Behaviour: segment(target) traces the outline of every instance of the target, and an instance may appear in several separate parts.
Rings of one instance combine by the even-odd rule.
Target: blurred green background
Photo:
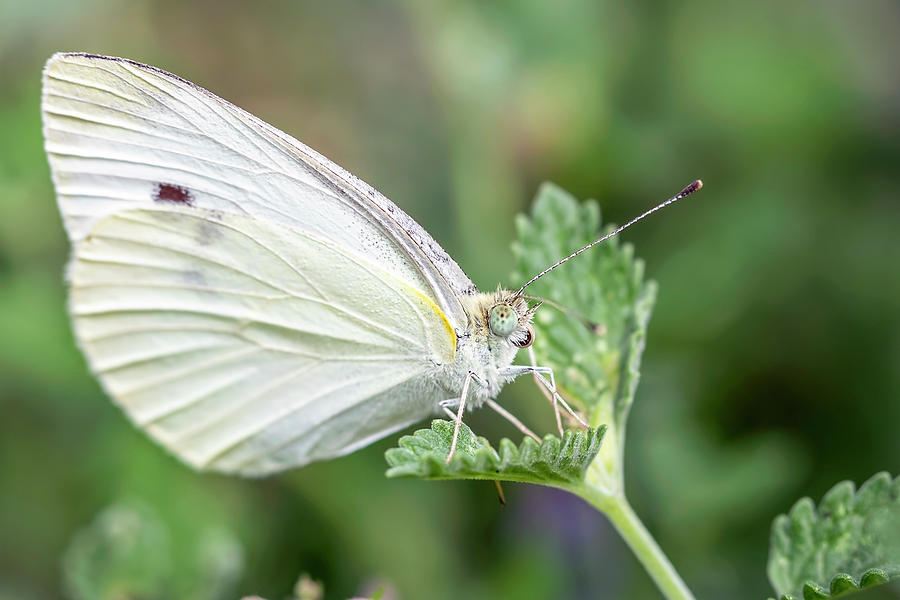
[[[98,526],[130,539],[147,587],[132,597],[151,598],[160,584],[174,597],[213,599],[255,593],[272,599],[286,597],[301,571],[323,581],[330,599],[385,585],[398,598],[658,598],[648,578],[602,517],[563,492],[507,485],[508,507],[499,507],[491,484],[385,480],[383,453],[391,438],[350,456],[264,480],[244,480],[191,472],[139,433],[103,395],[74,345],[66,316],[63,274],[68,248],[57,212],[40,136],[39,89],[42,64],[56,50],[78,50],[129,57],[181,74],[285,130],[372,183],[424,225],[484,290],[511,281],[513,216],[526,210],[539,182],[551,179],[580,197],[598,198],[607,220],[621,222],[700,176],[705,191],[625,234],[661,286],[627,444],[627,485],[633,505],[699,598],[757,599],[771,593],[765,574],[769,523],[803,494],[817,499],[839,479],[863,481],[878,470],[900,473],[900,202],[900,5],[890,0],[777,2],[427,1],[239,2],[0,0],[0,599],[62,598],[90,559],[108,567],[108,557],[89,555]],[[552,431],[549,411],[527,382],[504,390],[503,403],[542,431]],[[516,433],[492,414],[474,414],[469,424],[492,440]],[[111,506],[92,531],[75,535]]]

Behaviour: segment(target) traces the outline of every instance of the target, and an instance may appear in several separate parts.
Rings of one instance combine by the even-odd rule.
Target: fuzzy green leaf
[[[622,431],[638,382],[640,361],[656,291],[655,283],[643,281],[643,262],[634,258],[632,247],[613,238],[563,265],[530,286],[526,293],[548,299],[568,310],[568,315],[548,303],[536,312],[537,333],[534,346],[539,362],[553,368],[564,395],[582,409],[602,419],[611,418],[616,428]],[[600,236],[600,211],[596,202],[588,201],[580,205],[571,195],[553,184],[545,183],[540,187],[530,218],[522,216],[517,220],[518,240],[514,246],[517,268],[513,281],[523,282],[552,263]]]
[[[564,488],[581,482],[587,467],[599,451],[605,428],[593,429],[586,431],[566,431],[562,439],[548,434],[540,444],[528,437],[518,446],[507,439],[501,440],[498,452],[484,437],[476,437],[466,424],[461,425],[456,453],[449,465],[444,464],[450,448],[454,426],[453,421],[433,420],[430,429],[417,430],[414,435],[401,437],[399,447],[388,450],[385,455],[390,468],[387,472],[388,477],[415,477],[429,479],[479,479],[534,483]]]
[[[806,600],[827,600],[888,582],[890,578],[883,569],[869,569],[858,580],[845,573],[838,574],[831,581],[827,590],[814,583],[808,582],[803,585],[801,599]],[[791,594],[783,594],[779,600],[798,600],[798,597]]]
[[[788,514],[776,517],[772,528],[768,569],[769,580],[781,598],[821,599],[833,597],[900,577],[900,477],[893,479],[886,473],[878,473],[857,490],[850,481],[840,482],[826,494],[817,509],[809,498],[799,500]]]

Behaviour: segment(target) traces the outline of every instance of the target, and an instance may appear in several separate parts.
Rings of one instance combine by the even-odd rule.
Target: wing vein
[[[193,365],[179,369],[174,369],[167,373],[165,377],[156,377],[149,381],[142,382],[123,391],[121,395],[125,397],[130,396],[154,389],[166,384],[190,377],[199,371],[206,370],[212,367],[223,366],[236,359],[251,356],[263,350],[257,346],[241,346],[231,353],[223,356],[217,356]],[[172,414],[178,411],[173,409]],[[155,416],[151,422],[156,420]]]
[[[175,350],[147,356],[129,359],[123,362],[101,367],[94,365],[93,366],[97,374],[106,375],[112,372],[139,365],[157,362],[165,358],[170,358],[188,354],[199,351],[227,348],[220,343],[213,344],[199,345],[187,348],[180,348]]]
[[[242,460],[236,467],[240,468],[257,461],[264,456],[269,455],[288,447],[309,433],[308,431],[303,431],[292,436],[272,448],[268,448],[262,453],[258,453]],[[320,427],[323,424],[353,410],[359,409],[359,403],[355,403],[337,412],[330,415],[323,421],[316,425]],[[403,384],[416,376],[416,374],[412,374],[402,380],[395,382],[388,388],[382,390],[371,395],[363,400],[368,400],[374,396],[385,392]],[[217,458],[226,453],[229,449],[220,452],[215,458]],[[302,408],[302,405],[292,410],[290,414]]]
[[[136,98],[124,94],[112,88],[106,87],[94,82],[74,77],[70,75],[67,76],[62,73],[51,73],[47,76],[51,79],[75,85],[108,93],[123,100],[136,103],[148,108],[149,106]],[[60,92],[53,92],[53,94],[74,99],[79,98],[64,95]]]

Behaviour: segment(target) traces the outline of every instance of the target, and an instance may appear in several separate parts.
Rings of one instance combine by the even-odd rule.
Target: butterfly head
[[[526,299],[521,296],[499,289],[494,296],[493,302],[486,306],[487,325],[490,332],[496,338],[505,339],[516,348],[525,348],[531,346],[534,340],[534,330],[531,324],[534,313],[540,304],[530,307]]]

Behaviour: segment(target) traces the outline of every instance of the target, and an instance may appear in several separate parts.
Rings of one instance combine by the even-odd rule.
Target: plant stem
[[[662,593],[669,600],[694,600],[694,597],[669,560],[631,507],[624,495],[607,495],[599,492],[588,486],[583,486],[576,493],[606,515],[637,557]]]

